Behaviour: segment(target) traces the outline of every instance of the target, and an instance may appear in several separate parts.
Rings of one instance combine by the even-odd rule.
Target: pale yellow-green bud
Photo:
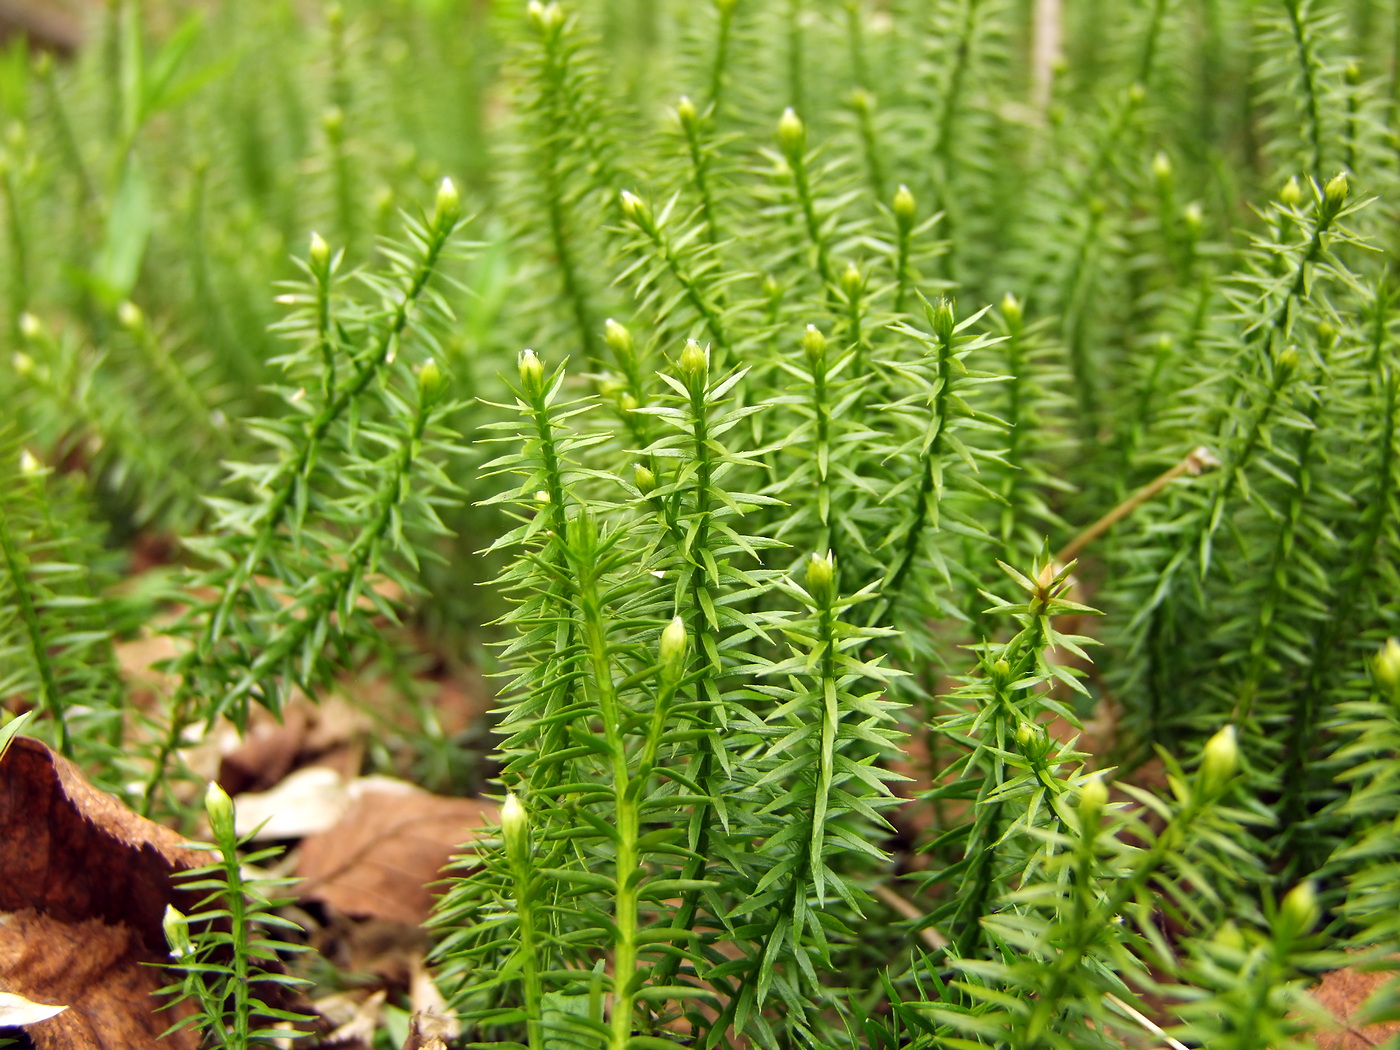
[[[1086,829],[1091,825],[1096,824],[1108,801],[1109,795],[1107,786],[1101,773],[1088,778],[1080,787],[1077,808],[1081,822],[1081,829]]]
[[[827,348],[827,340],[823,333],[813,325],[808,324],[801,339],[802,349],[810,365],[814,367],[823,359]]]
[[[1246,946],[1246,942],[1239,928],[1233,920],[1225,920],[1217,930],[1212,939],[1216,944],[1230,951],[1242,951]]]
[[[1320,342],[1325,346],[1329,346],[1334,345],[1340,334],[1335,326],[1326,321],[1322,321],[1317,326],[1317,335]]]
[[[850,94],[850,105],[858,114],[867,115],[875,109],[875,96],[865,88],[858,87]]]
[[[679,680],[683,672],[688,643],[687,633],[684,622],[680,616],[676,616],[668,624],[662,632],[659,645],[659,657],[662,681],[668,685],[672,685]]]
[[[1021,327],[1023,319],[1023,311],[1021,303],[1009,291],[1004,297],[1001,304],[1001,311],[1009,327],[1014,331]]]
[[[761,289],[764,296],[771,302],[778,300],[782,294],[782,287],[775,277],[770,274],[765,274],[761,283]]]
[[[634,467],[634,483],[643,496],[648,496],[656,489],[656,478],[654,472],[644,465],[639,464]]]
[[[1128,99],[1131,105],[1135,106],[1139,106],[1146,100],[1146,90],[1143,84],[1139,83],[1133,83],[1128,90]]]
[[[542,504],[548,504],[552,501],[549,492],[544,489],[536,490],[534,497],[535,502]]]
[[[645,230],[649,230],[651,226],[651,211],[645,201],[631,191],[623,190],[620,194],[620,206],[625,218]]]
[[[697,126],[698,118],[698,111],[692,100],[688,96],[682,95],[678,102],[676,109],[677,117],[681,124],[687,131],[691,131]]]
[[[631,412],[640,407],[638,402],[634,395],[629,392],[624,391],[618,396],[617,403],[619,408],[624,412]]]
[[[502,805],[500,814],[502,833],[508,856],[512,862],[519,863],[524,861],[529,851],[529,821],[527,812],[517,796],[512,792],[508,792]]]
[[[436,400],[443,388],[445,379],[435,360],[429,360],[420,369],[418,375],[418,384],[423,399],[428,402]]]
[[[450,226],[456,222],[460,215],[461,204],[459,191],[451,177],[445,177],[440,181],[435,203],[434,223],[440,229]]]
[[[228,794],[216,782],[210,781],[205,796],[205,808],[215,840],[221,843],[235,837],[235,822],[234,805]]]
[[[319,273],[324,273],[328,268],[331,256],[329,245],[317,232],[311,234],[308,254],[309,260],[313,269]]]
[[[1203,226],[1204,219],[1202,205],[1198,202],[1191,202],[1183,209],[1182,216],[1183,221],[1192,237],[1198,236]]]
[[[118,308],[118,320],[121,326],[130,332],[135,333],[140,332],[144,325],[144,316],[140,308],[135,304],[128,300],[120,304]]]
[[[1015,737],[1017,744],[1023,749],[1027,747],[1038,735],[1035,727],[1029,723],[1023,722],[1017,728]]]
[[[1199,773],[1199,781],[1202,791],[1209,796],[1216,795],[1225,788],[1238,769],[1239,763],[1239,752],[1235,727],[1229,724],[1213,735],[1204,747]]]
[[[563,25],[564,15],[557,2],[541,3],[537,0],[532,0],[527,9],[527,16],[535,32],[543,36],[552,35]]]
[[[1296,885],[1284,898],[1275,921],[1275,934],[1290,941],[1310,932],[1321,916],[1314,886],[1309,880]]]
[[[1389,638],[1375,656],[1372,665],[1376,681],[1381,688],[1400,699],[1400,643],[1394,638]]]
[[[952,302],[946,298],[939,298],[934,305],[932,311],[932,322],[935,334],[942,340],[946,341],[952,338],[956,325],[955,313]]]
[[[688,384],[693,384],[704,381],[708,372],[708,355],[694,339],[688,339],[679,360],[679,369],[680,377]]]
[[[1349,194],[1349,183],[1347,174],[1343,172],[1333,177],[1326,185],[1324,195],[1326,202],[1333,207],[1339,207]]]
[[[612,318],[607,318],[604,324],[604,342],[618,359],[630,360],[634,347],[634,341],[629,329]]]
[[[1351,86],[1357,86],[1360,82],[1362,73],[1360,65],[1355,60],[1347,63],[1344,72],[1346,82]]]
[[[18,328],[21,335],[26,341],[36,341],[43,336],[43,324],[34,314],[26,312],[20,315],[18,319]]]
[[[192,955],[193,949],[185,915],[172,905],[167,904],[162,921],[163,932],[172,958],[179,959]]]
[[[44,472],[43,464],[27,449],[22,449],[19,458],[19,468],[22,475],[26,477],[38,477]]]
[[[1279,200],[1286,207],[1292,209],[1300,206],[1303,199],[1302,190],[1297,177],[1290,177],[1279,192]]]
[[[528,348],[521,351],[518,358],[518,370],[521,383],[526,395],[532,398],[539,396],[543,389],[544,377],[544,366],[533,350]]]
[[[1012,669],[1008,661],[1004,658],[999,658],[992,664],[992,672],[995,677],[1003,681],[1007,680],[1010,677]]]
[[[321,121],[324,131],[333,138],[338,138],[343,130],[344,122],[344,115],[339,106],[330,106],[323,113]]]
[[[718,12],[722,17],[727,17],[731,15],[737,7],[739,0],[715,0],[715,5]]]
[[[1278,354],[1275,360],[1276,372],[1285,377],[1292,374],[1299,368],[1300,358],[1296,347],[1289,346]]]
[[[901,184],[894,195],[892,209],[897,224],[901,232],[907,234],[914,224],[917,216],[917,205],[913,194],[906,185]]]
[[[841,288],[848,302],[853,302],[864,289],[864,279],[859,268],[853,263],[849,263],[841,275]]]
[[[28,376],[34,373],[35,367],[35,363],[32,357],[22,352],[18,352],[12,353],[11,362],[12,366],[17,373],[22,376]]]
[[[1173,169],[1169,156],[1163,151],[1158,151],[1153,158],[1151,167],[1154,178],[1160,183],[1167,183],[1172,179]]]
[[[835,573],[833,559],[828,551],[825,555],[815,554],[810,556],[806,569],[806,588],[808,592],[819,605],[829,605],[835,597]]]
[[[378,187],[373,194],[372,207],[381,222],[386,221],[393,212],[396,198],[392,187],[386,184]]]
[[[795,166],[802,158],[805,146],[806,131],[804,123],[792,107],[787,107],[778,124],[778,140],[781,151],[790,164]]]
[[[326,10],[326,20],[329,27],[334,31],[339,31],[343,25],[344,15],[343,6],[339,3],[331,3]]]

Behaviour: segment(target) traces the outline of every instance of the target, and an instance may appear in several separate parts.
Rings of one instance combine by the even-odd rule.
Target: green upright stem
[[[4,515],[0,515],[0,554],[4,560],[29,645],[30,655],[37,673],[40,693],[39,706],[47,710],[56,728],[61,752],[66,758],[73,759],[73,750],[64,715],[61,694],[54,669],[48,653],[48,644],[27,577],[24,560]]]

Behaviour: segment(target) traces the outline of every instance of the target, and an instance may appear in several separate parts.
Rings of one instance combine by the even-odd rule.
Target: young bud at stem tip
[[[628,328],[611,318],[607,318],[604,325],[604,338],[606,344],[618,359],[630,358],[634,345],[633,338]]]
[[[1081,830],[1097,822],[1108,801],[1108,790],[1102,775],[1094,775],[1084,782],[1080,788],[1077,808],[1081,819]]]
[[[543,364],[532,349],[527,348],[520,352],[518,360],[518,369],[521,383],[526,395],[532,398],[538,397],[543,388],[544,374]]]
[[[163,932],[170,950],[171,957],[177,959],[183,958],[191,954],[193,950],[185,915],[172,905],[167,904],[162,922]]]
[[[1308,880],[1297,885],[1286,895],[1281,903],[1275,922],[1275,932],[1277,936],[1290,941],[1311,931],[1320,917],[1320,910],[1313,884]]]
[[[441,182],[436,197],[434,222],[439,229],[450,226],[455,223],[460,214],[460,194],[452,179],[448,177],[444,177]]]
[[[1284,206],[1290,208],[1296,208],[1302,203],[1303,197],[1301,187],[1296,177],[1291,177],[1280,190],[1279,199]]]
[[[118,309],[118,320],[122,327],[133,333],[139,332],[144,325],[144,316],[140,308],[128,300],[123,302]]]
[[[522,862],[528,852],[528,838],[529,822],[525,808],[513,792],[509,792],[503,802],[500,815],[502,832],[508,855],[513,862]]]
[[[901,233],[907,234],[914,224],[916,218],[917,208],[916,202],[912,193],[906,185],[901,184],[898,188],[893,199],[892,210],[898,226]]]
[[[314,270],[320,273],[325,273],[330,261],[330,248],[326,241],[317,233],[313,232],[311,235],[308,253],[309,260]]]
[[[810,365],[815,368],[824,357],[827,346],[827,340],[823,333],[813,325],[808,325],[805,330],[801,342],[804,353]]]
[[[1400,643],[1394,638],[1390,638],[1375,656],[1373,662],[1373,671],[1376,681],[1382,690],[1394,697],[1400,698]]]
[[[1019,329],[1022,323],[1023,317],[1022,307],[1018,300],[1011,293],[1007,293],[1004,297],[1001,304],[1001,311],[1009,327],[1014,331]]]
[[[689,97],[682,95],[677,104],[676,111],[679,121],[686,130],[690,131],[694,129],[698,120],[698,112],[694,103]]]
[[[674,685],[682,675],[688,642],[687,634],[683,619],[677,615],[668,624],[662,632],[659,645],[659,657],[662,679],[668,685]]]
[[[807,565],[806,576],[806,590],[819,605],[825,606],[830,604],[835,596],[835,576],[832,556],[829,552],[824,555],[818,554],[811,555]]]
[[[419,389],[425,402],[433,402],[440,393],[444,385],[444,377],[436,361],[430,360],[420,368],[418,376]]]
[[[1199,773],[1200,789],[1209,797],[1221,792],[1238,769],[1239,755],[1235,726],[1229,724],[1212,736],[1205,746]]]
[[[778,128],[778,140],[780,148],[786,159],[794,166],[801,161],[805,146],[805,124],[792,108],[788,106],[781,117]]]
[[[680,377],[688,384],[693,384],[704,381],[708,371],[708,354],[694,339],[688,340],[679,360],[679,367]]]
[[[1335,208],[1340,206],[1349,194],[1349,183],[1347,175],[1343,172],[1333,177],[1326,185],[1324,192],[1326,203]]]
[[[235,826],[234,805],[228,794],[216,782],[210,781],[205,796],[205,808],[215,840],[221,843],[235,837]]]

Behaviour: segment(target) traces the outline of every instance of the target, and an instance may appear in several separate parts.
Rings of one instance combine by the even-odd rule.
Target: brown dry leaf
[[[92,919],[129,926],[145,948],[164,956],[166,945],[161,924],[166,904],[176,901],[170,882],[171,873],[204,863],[200,854],[185,848],[178,833],[135,814],[116,798],[93,787],[74,766],[31,738],[18,738],[0,764],[0,911],[36,910],[59,922],[80,922]]]
[[[378,784],[363,789],[335,828],[304,840],[299,853],[297,872],[305,881],[298,887],[303,896],[322,901],[347,914],[381,918],[416,926],[428,918],[435,898],[429,884],[439,881],[441,871],[461,844],[473,838],[482,826],[497,820],[495,805],[481,800],[437,796],[406,783],[377,777]]]
[[[170,974],[147,964],[162,961],[163,956],[153,956],[134,929],[124,924],[109,925],[97,919],[66,923],[27,909],[0,916],[0,986],[33,1000],[66,1004],[70,1009],[25,1030],[38,1050],[144,1050],[157,1045],[175,1050],[195,1050],[200,1043],[193,1028],[184,1029],[157,1043],[162,1033],[191,1009],[154,1012],[161,1002],[151,994],[171,981]]]
[[[310,766],[294,772],[267,792],[236,796],[236,831],[240,836],[256,833],[256,839],[261,841],[300,838],[324,832],[336,826],[351,804],[349,787],[338,771],[318,766]]]
[[[261,708],[257,711],[244,738],[240,741],[235,737],[221,758],[218,777],[219,784],[233,796],[270,790],[294,770],[313,765],[335,769],[348,779],[358,774],[363,760],[363,741],[370,728],[370,720],[341,697],[331,696],[318,706],[303,698],[294,699],[286,708],[281,722]]]
[[[152,1014],[157,1003],[148,993],[169,981],[166,975],[144,964],[168,959],[161,922],[166,903],[191,904],[171,884],[171,873],[201,864],[200,855],[185,848],[177,833],[136,815],[115,798],[97,790],[72,765],[35,740],[20,737],[0,763],[0,913],[0,952],[0,989],[43,1003],[69,1006],[63,1013],[28,1030],[37,1047],[115,1050],[149,1046],[176,1018],[169,1014]],[[174,1050],[197,1045],[192,1035],[167,1041]]]
[[[450,1036],[443,1018],[432,1013],[415,1013],[411,1018],[409,1035],[404,1044],[404,1050],[446,1050],[446,1041]]]
[[[1400,1033],[1400,1022],[1365,1025],[1358,1024],[1354,1019],[1363,1013],[1366,1002],[1377,989],[1395,977],[1390,971],[1369,971],[1348,967],[1326,973],[1311,995],[1336,1020],[1336,1027],[1319,1030],[1312,1035],[1318,1050],[1361,1050],[1382,1045]]]

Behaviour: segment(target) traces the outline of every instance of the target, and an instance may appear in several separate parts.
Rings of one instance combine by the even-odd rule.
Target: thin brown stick
[[[1206,470],[1219,466],[1219,460],[1204,446],[1197,446],[1178,463],[1132,494],[1082,531],[1055,555],[1055,563],[1062,566],[1074,561],[1085,547],[1097,539],[1142,504],[1158,495],[1175,479],[1184,475],[1196,476]]]
[[[1128,1017],[1139,1024],[1146,1030],[1164,1040],[1170,1050],[1190,1050],[1186,1045],[1171,1037],[1158,1025],[1139,1011],[1112,994],[1106,994],[1105,999],[1120,1010]]]
[[[877,884],[874,888],[874,895],[907,920],[914,921],[922,920],[924,916],[915,905],[884,884]],[[948,941],[932,927],[922,927],[917,932],[926,945],[933,951],[940,951],[947,947]]]

